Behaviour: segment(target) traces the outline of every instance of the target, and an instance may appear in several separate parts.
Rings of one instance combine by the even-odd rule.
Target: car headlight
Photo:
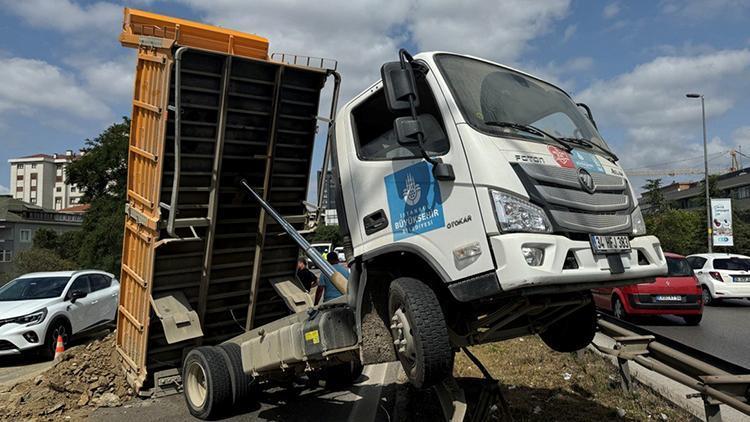
[[[521,198],[503,192],[491,190],[497,222],[503,232],[537,232],[548,233],[552,232],[552,226],[547,217],[543,209]]]
[[[636,207],[634,211],[633,211],[631,215],[632,227],[632,234],[635,236],[641,236],[646,234],[646,225],[640,207]]]
[[[46,318],[48,309],[44,308],[40,310],[29,314],[21,316],[0,320],[0,326],[10,323],[22,324],[31,325],[35,325],[41,323]]]

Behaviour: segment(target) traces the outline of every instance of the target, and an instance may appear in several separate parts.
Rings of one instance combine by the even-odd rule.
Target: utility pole
[[[711,209],[709,189],[709,181],[708,164],[706,123],[705,112],[705,103],[703,94],[693,93],[689,93],[685,95],[688,98],[701,98],[702,115],[703,137],[704,157],[705,183],[704,181],[705,191],[706,209],[707,235],[708,253],[712,253],[712,232]]]

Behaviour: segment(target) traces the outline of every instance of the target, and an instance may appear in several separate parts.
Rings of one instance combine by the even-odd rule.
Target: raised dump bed
[[[138,48],[128,168],[128,195],[122,261],[120,306],[118,316],[117,349],[132,385],[137,389],[151,384],[153,372],[179,367],[187,348],[200,344],[217,344],[249,329],[289,314],[288,308],[270,284],[270,279],[293,279],[299,247],[239,189],[239,179],[246,178],[267,201],[299,229],[303,227],[303,216],[315,134],[320,92],[332,71],[272,61],[267,56],[268,41],[260,37],[128,9],[121,41],[124,45]]]

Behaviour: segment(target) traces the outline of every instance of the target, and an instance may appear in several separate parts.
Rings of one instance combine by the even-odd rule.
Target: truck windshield
[[[71,277],[36,277],[32,278],[20,278],[10,281],[0,289],[0,301],[14,301],[52,298],[61,296],[66,285]]]
[[[453,95],[467,122],[475,128],[487,133],[508,135],[547,142],[544,137],[512,127],[512,124],[533,126],[558,138],[578,140],[577,145],[585,144],[584,140],[608,151],[608,147],[593,125],[568,95],[554,86],[512,70],[476,59],[448,54],[438,54],[435,59],[450,88]]]

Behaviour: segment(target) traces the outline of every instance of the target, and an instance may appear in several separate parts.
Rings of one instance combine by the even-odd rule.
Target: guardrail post
[[[617,359],[618,363],[618,367],[620,375],[621,381],[621,386],[624,391],[630,392],[632,389],[632,379],[628,360],[618,357]]]

